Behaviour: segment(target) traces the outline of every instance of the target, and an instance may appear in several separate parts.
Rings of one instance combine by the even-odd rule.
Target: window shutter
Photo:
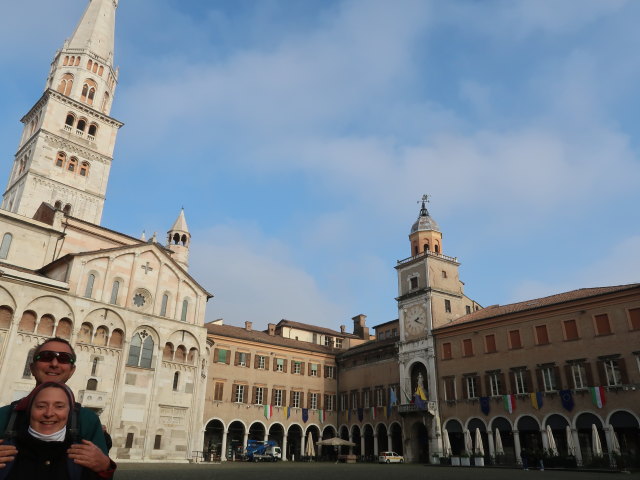
[[[239,365],[240,352],[236,351],[235,354],[234,364],[235,366]]]
[[[289,405],[292,406],[294,405],[294,392],[292,391],[290,391],[290,398]]]
[[[310,361],[308,364],[308,370],[307,375],[310,376],[311,376],[311,368],[312,364]]]
[[[263,390],[263,397],[262,402],[264,405],[268,405],[269,403],[269,395],[268,397],[269,389],[266,387],[264,387]]]
[[[326,409],[328,404],[329,404],[329,400],[328,399],[329,395],[328,394],[324,394],[323,399],[323,403],[321,407],[319,404],[319,408],[323,408]]]
[[[308,393],[307,396],[307,406],[306,408],[310,409],[311,407],[311,393]]]
[[[536,379],[538,387],[538,391],[545,391],[543,378],[542,371],[540,368],[536,368]]]
[[[600,385],[605,386],[608,384],[605,370],[603,361],[598,361],[597,364],[598,374],[600,382]]]
[[[260,356],[259,355],[255,355],[254,360],[254,369],[258,369],[259,367],[259,360]]]
[[[500,373],[500,382],[499,394],[505,394],[507,390],[506,380],[505,375],[504,373]]]
[[[463,396],[465,399],[468,398],[467,378],[468,377],[462,377],[462,388]]]
[[[251,364],[251,353],[246,353],[246,365],[248,368]]]
[[[595,386],[594,381],[591,364],[590,362],[584,362],[586,378],[587,386]]]
[[[231,354],[230,356],[231,351],[230,350],[226,350],[227,354],[226,355],[226,364],[228,365],[230,364],[230,360]]]
[[[328,378],[328,368],[325,364],[324,369],[324,378]]]
[[[305,375],[305,362],[301,362],[300,365],[300,375]]]
[[[559,390],[563,389],[563,383],[561,377],[561,370],[559,366],[555,366],[553,367],[554,375],[555,379],[556,389]]]
[[[275,405],[275,401],[276,389],[272,389],[271,397],[271,401],[270,403],[271,405]]]
[[[233,403],[237,402],[237,388],[235,384],[232,387],[232,401]]]
[[[301,407],[306,404],[304,402],[305,396],[304,392],[300,392],[300,407]]]
[[[525,393],[531,393],[535,391],[535,390],[532,379],[532,375],[531,370],[526,369],[525,373],[525,377],[527,385],[526,386]]]
[[[277,369],[277,358],[274,358],[273,367],[273,371],[276,371]]]
[[[256,403],[256,395],[257,387],[253,386],[252,389],[252,394],[251,399],[246,403]]]
[[[574,382],[572,374],[572,368],[571,364],[565,364],[564,367],[565,375],[567,383],[567,388],[571,389],[575,388]]]
[[[287,373],[287,366],[288,362],[285,358],[283,361],[283,372],[286,373]]]
[[[511,371],[510,373],[509,371],[510,389],[511,393],[514,394],[518,391],[517,390],[515,375],[515,372]]]
[[[265,370],[269,370],[270,364],[270,358],[266,356],[265,357]]]
[[[213,363],[218,362],[219,356],[219,350],[220,349],[216,348],[214,350]]]
[[[491,375],[489,374],[485,374],[485,382],[486,396],[491,396],[492,392],[491,391]]]
[[[628,384],[629,382],[626,365],[625,359],[620,357],[617,361],[620,372],[621,380],[622,384]]]

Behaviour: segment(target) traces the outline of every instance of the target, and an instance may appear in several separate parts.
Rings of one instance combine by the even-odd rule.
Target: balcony
[[[103,410],[106,406],[108,397],[108,393],[106,392],[91,390],[80,390],[77,399],[78,402],[82,404],[83,407],[94,409],[98,409]]]
[[[435,416],[436,410],[436,402],[432,401],[427,401],[429,402],[425,402],[424,408],[420,408],[417,404],[404,404],[398,405],[398,413],[401,415],[405,415],[415,413],[423,412],[427,412]]]
[[[418,255],[406,258],[402,260],[398,260],[397,263],[398,266],[408,263],[414,260],[422,258],[432,256],[430,257],[435,257],[443,259],[457,263],[457,257],[451,257],[443,254],[427,251]]]

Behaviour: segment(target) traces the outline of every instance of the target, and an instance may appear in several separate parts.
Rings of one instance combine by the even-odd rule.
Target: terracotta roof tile
[[[212,323],[207,323],[205,326],[209,334],[234,338],[238,339],[279,346],[320,353],[335,354],[337,350],[325,346],[302,341],[284,338],[278,335],[269,335],[267,332],[256,330],[247,331],[245,328],[228,325],[219,325]]]
[[[328,334],[334,336],[341,336],[347,338],[359,338],[358,336],[350,333],[344,333],[326,328],[304,323],[283,319],[277,324],[277,328],[282,327],[287,327],[310,331],[319,333]]]
[[[463,316],[445,325],[434,330],[443,330],[451,326],[497,317],[514,313],[523,312],[540,308],[607,294],[628,290],[640,287],[639,283],[625,285],[589,288],[584,288],[540,298],[506,305],[496,305],[490,306]]]

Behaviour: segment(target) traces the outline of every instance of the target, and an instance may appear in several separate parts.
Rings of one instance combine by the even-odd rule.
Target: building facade
[[[464,441],[464,432],[479,430],[487,458],[504,456],[507,462],[521,462],[523,449],[528,455],[555,448],[560,457],[574,456],[579,464],[588,465],[598,461],[594,435],[595,428],[605,454],[615,453],[637,458],[640,451],[640,419],[638,412],[640,395],[640,284],[583,289],[505,306],[493,306],[474,312],[435,330],[440,411],[443,425],[448,433],[454,456],[468,449]],[[502,452],[497,446],[497,435],[502,445]]]
[[[190,234],[182,211],[168,233],[167,245],[142,240],[99,226],[117,132],[122,124],[109,116],[118,74],[113,65],[113,43],[117,0],[92,0],[72,36],[55,55],[43,95],[22,120],[25,125],[0,212],[0,383],[6,386],[0,393],[2,405],[26,395],[35,385],[28,367],[36,346],[54,335],[70,340],[78,355],[76,370],[69,383],[83,405],[96,411],[114,439],[111,456],[118,460],[186,460],[192,451],[202,449],[201,429],[208,364],[204,321],[206,302],[211,296],[187,271]]]

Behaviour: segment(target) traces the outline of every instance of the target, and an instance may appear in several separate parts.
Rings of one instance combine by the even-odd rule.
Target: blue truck
[[[244,459],[247,461],[252,461],[256,462],[261,461],[270,461],[275,462],[281,459],[281,449],[274,440],[262,441],[249,439],[244,454]]]

